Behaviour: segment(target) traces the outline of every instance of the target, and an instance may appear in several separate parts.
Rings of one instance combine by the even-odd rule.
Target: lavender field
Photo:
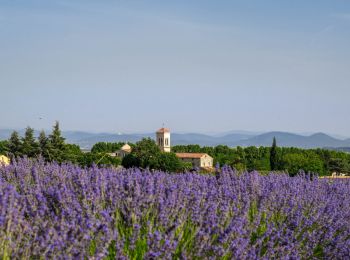
[[[271,174],[263,177],[256,172],[239,174],[228,168],[223,168],[220,175],[204,175],[192,173],[182,174],[170,174],[162,172],[143,172],[137,169],[125,170],[101,169],[97,168],[83,169],[73,165],[46,164],[41,161],[31,161],[23,159],[8,166],[0,167],[0,258],[5,259],[19,258],[90,259],[261,259],[274,258],[293,259],[330,258],[345,259],[350,256],[350,180],[324,180],[302,176],[291,178],[286,175]]]

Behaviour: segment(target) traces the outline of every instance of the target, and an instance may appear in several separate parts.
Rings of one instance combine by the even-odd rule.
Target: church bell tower
[[[164,128],[159,129],[156,133],[156,140],[157,144],[159,147],[161,151],[166,152],[170,152],[171,148],[170,141],[170,130],[166,128],[162,127]]]

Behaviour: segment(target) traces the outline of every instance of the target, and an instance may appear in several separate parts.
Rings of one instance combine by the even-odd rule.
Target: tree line
[[[350,174],[350,154],[346,153],[324,149],[305,149],[290,147],[278,147],[275,138],[271,147],[239,147],[231,148],[224,145],[220,145],[213,147],[194,145],[179,145],[172,147],[172,151],[177,152],[207,153],[214,158],[214,164],[224,165],[228,165],[240,171],[251,171],[256,170],[261,172],[280,171],[287,172],[292,176],[301,171],[317,173],[322,176],[329,175],[333,172]]]
[[[21,157],[25,156],[31,158],[37,158],[39,156],[49,162],[55,161],[59,163],[66,162],[70,162],[84,166],[100,165],[109,166],[117,166],[121,165],[126,168],[137,167],[146,169],[147,168],[171,172],[177,172],[190,170],[193,166],[179,160],[174,153],[166,153],[161,151],[155,141],[149,138],[145,138],[135,144],[129,144],[132,148],[132,152],[123,158],[120,158],[110,154],[122,148],[121,147],[126,143],[122,142],[111,143],[103,142],[96,143],[92,148],[91,151],[86,153],[82,152],[79,146],[74,144],[67,144],[61,133],[59,126],[59,122],[56,122],[54,126],[51,134],[47,136],[43,130],[36,139],[34,128],[27,127],[22,138],[17,131],[12,132],[9,140],[0,141],[0,154],[6,154],[13,158]]]
[[[154,141],[150,139],[144,139],[134,145],[130,144],[133,148],[133,152],[122,160],[123,167],[138,167],[158,169],[172,171],[180,171],[184,169],[191,169],[191,165],[187,164],[183,164],[176,158],[175,153],[179,152],[200,153],[206,153],[214,158],[214,164],[219,166],[228,165],[240,171],[251,171],[256,170],[263,173],[273,171],[286,172],[293,176],[301,171],[317,173],[320,175],[330,175],[333,171],[350,174],[350,154],[326,149],[305,149],[290,147],[277,147],[277,139],[273,138],[271,147],[239,147],[232,148],[225,145],[219,145],[215,147],[194,145],[178,145],[172,147],[172,153],[161,153],[158,147]],[[94,145],[91,151],[106,152],[112,152],[121,147],[125,143],[106,143],[102,142]]]
[[[350,174],[350,154],[342,152],[324,149],[304,149],[289,147],[278,147],[276,139],[274,139],[271,147],[238,147],[232,148],[225,145],[219,145],[214,147],[194,145],[182,145],[172,146],[172,153],[167,153],[161,152],[155,141],[149,138],[145,138],[135,144],[129,144],[132,148],[132,152],[121,159],[110,154],[120,149],[125,143],[121,142],[115,143],[99,142],[92,147],[91,152],[83,153],[78,145],[71,144],[67,144],[62,136],[59,126],[59,122],[55,122],[51,134],[47,135],[43,130],[36,139],[33,128],[27,127],[23,137],[20,136],[18,132],[14,131],[9,139],[10,140],[0,141],[0,154],[7,154],[14,158],[25,156],[32,158],[40,156],[47,161],[70,162],[84,166],[90,166],[94,164],[101,165],[116,166],[149,168],[172,172],[186,171],[191,169],[192,165],[183,162],[176,157],[175,152],[206,153],[214,158],[214,165],[228,165],[240,171],[249,171],[256,170],[261,172],[278,171],[283,171],[288,173],[293,176],[301,170],[308,172],[318,173],[320,175],[330,175],[333,171]]]
[[[120,165],[121,161],[118,157],[114,157],[109,155],[104,152],[95,152],[83,153],[78,145],[66,143],[64,137],[62,136],[58,120],[54,125],[51,134],[46,135],[45,131],[41,131],[36,139],[34,129],[30,127],[27,127],[22,138],[17,131],[13,131],[9,139],[8,140],[0,141],[0,154],[5,154],[13,158],[21,157],[25,156],[31,158],[41,157],[49,162],[55,161],[59,163],[66,162],[70,162],[84,166],[91,166],[94,164],[116,166]]]

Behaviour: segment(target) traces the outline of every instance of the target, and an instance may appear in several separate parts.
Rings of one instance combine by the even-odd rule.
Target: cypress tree
[[[19,135],[17,131],[16,131],[12,132],[12,133],[8,143],[8,148],[10,153],[15,157],[22,156],[22,143]]]
[[[272,171],[273,171],[277,170],[278,166],[277,151],[277,144],[276,139],[274,136],[272,146],[270,152],[270,167]]]
[[[27,155],[29,157],[34,157],[38,155],[40,151],[39,149],[39,145],[36,141],[34,135],[34,129],[29,127],[27,127],[25,132],[25,136],[22,139],[22,151],[23,155]]]

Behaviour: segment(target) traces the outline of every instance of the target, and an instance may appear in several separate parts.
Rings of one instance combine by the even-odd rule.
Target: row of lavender
[[[220,175],[176,174],[142,172],[137,169],[119,171],[99,168],[82,169],[73,165],[46,164],[40,161],[31,161],[23,159],[6,167],[0,167],[0,258],[38,258],[36,257],[63,259],[71,258],[120,259],[225,259],[290,258],[290,259],[322,257],[346,258],[350,256],[350,182],[342,180],[327,181],[303,176],[292,178],[285,175],[275,175],[261,176],[257,173],[247,173],[240,175],[225,167]]]

